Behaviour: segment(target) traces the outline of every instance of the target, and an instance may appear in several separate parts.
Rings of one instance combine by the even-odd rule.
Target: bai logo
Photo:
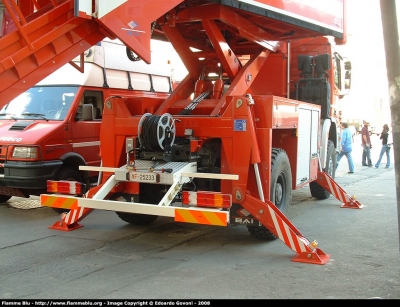
[[[22,140],[22,138],[8,137],[0,137],[0,141],[7,142],[21,142]]]
[[[250,218],[241,218],[237,217],[236,219],[235,217],[235,223],[236,223],[244,225],[255,225],[262,226],[261,222],[260,222],[257,220]]]

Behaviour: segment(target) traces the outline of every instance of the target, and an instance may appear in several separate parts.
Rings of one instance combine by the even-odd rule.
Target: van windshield
[[[15,98],[1,109],[0,114],[0,120],[7,119],[11,119],[18,120],[16,119],[49,120],[64,120],[70,108],[78,90],[78,86],[35,86]]]

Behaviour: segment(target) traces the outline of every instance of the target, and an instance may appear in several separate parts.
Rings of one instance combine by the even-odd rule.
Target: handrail
[[[3,0],[3,3],[6,9],[13,21],[23,39],[32,51],[34,48],[32,44],[24,30],[22,27],[28,23],[21,11],[18,5],[15,1],[11,0]],[[54,8],[60,5],[57,0],[51,0],[51,4],[52,4]],[[38,5],[37,1],[33,1],[35,6],[37,11],[38,11],[43,8]]]
[[[21,35],[24,40],[31,50],[35,49],[34,48],[31,42],[25,32],[21,25],[23,25],[27,24],[26,20],[23,15],[16,3],[16,2],[13,1],[9,2],[11,0],[3,0],[3,3],[6,9],[10,15],[13,21]],[[18,15],[18,18],[15,13],[16,11]]]

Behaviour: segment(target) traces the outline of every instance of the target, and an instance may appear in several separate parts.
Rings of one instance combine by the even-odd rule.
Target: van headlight
[[[15,158],[36,159],[38,156],[38,152],[37,147],[14,147],[12,157]]]

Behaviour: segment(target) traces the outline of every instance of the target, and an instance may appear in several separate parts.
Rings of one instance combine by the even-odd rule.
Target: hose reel
[[[139,122],[138,129],[138,138],[141,148],[152,151],[163,151],[170,152],[172,146],[174,142],[176,133],[175,121],[172,116],[168,112],[160,116],[155,116],[150,113],[145,113],[141,118]]]

